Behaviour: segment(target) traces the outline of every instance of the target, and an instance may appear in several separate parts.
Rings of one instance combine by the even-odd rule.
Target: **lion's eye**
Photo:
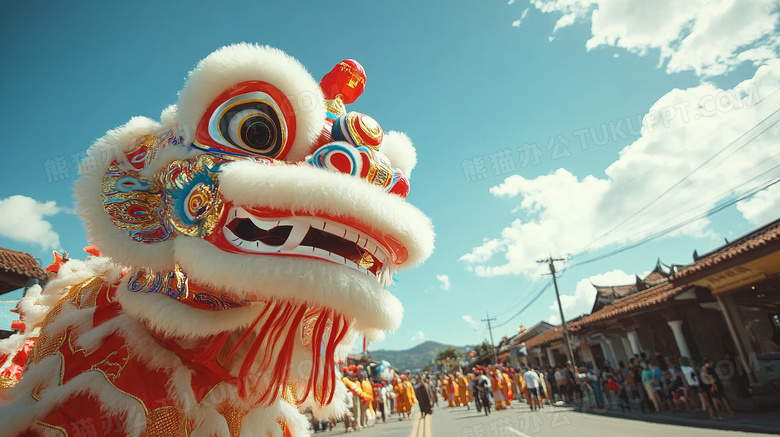
[[[256,155],[276,159],[283,159],[293,141],[292,135],[295,125],[295,118],[290,105],[285,96],[276,88],[265,82],[246,82],[235,87],[221,96],[212,105],[209,118],[204,120],[207,130],[207,139],[199,135],[199,143],[227,152]],[[199,128],[199,134],[205,133]]]
[[[284,145],[285,129],[283,123],[283,119],[273,106],[264,101],[252,100],[239,103],[223,112],[220,116],[218,123],[220,136],[232,145],[250,152],[273,158],[278,156]]]

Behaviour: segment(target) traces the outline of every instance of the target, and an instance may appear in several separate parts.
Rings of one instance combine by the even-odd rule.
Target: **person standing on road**
[[[344,399],[346,410],[342,418],[345,426],[345,432],[347,433],[353,431],[353,421],[354,423],[353,410],[354,405],[353,402],[353,395],[349,388],[345,392]]]
[[[716,418],[711,405],[708,400],[706,395],[702,392],[702,388],[699,376],[694,366],[687,357],[680,357],[680,371],[683,373],[685,381],[691,390],[698,395],[702,408],[708,412],[711,418]]]
[[[387,423],[388,408],[389,402],[390,404],[388,389],[387,385],[385,381],[379,380],[374,392],[378,400],[377,409],[378,413],[381,414],[383,423]]]
[[[578,382],[577,374],[574,367],[573,363],[570,361],[568,361],[564,373],[567,382],[566,384],[568,399],[567,403],[571,404],[578,402],[577,398],[580,393]]]
[[[505,399],[507,407],[512,408],[511,402],[513,397],[512,380],[510,376],[510,372],[514,370],[511,369],[505,369],[501,374],[503,378],[503,383],[502,393]]]
[[[421,417],[424,418],[425,416],[433,413],[433,407],[432,400],[430,397],[430,388],[427,382],[420,376],[419,382],[415,388],[415,394],[417,399],[419,403],[419,408],[421,413]]]
[[[623,361],[618,361],[618,368],[613,373],[613,378],[617,387],[617,400],[622,412],[630,412],[630,404],[627,391],[628,391],[626,376],[627,372]]]
[[[501,410],[505,409],[504,402],[505,402],[504,391],[504,383],[503,376],[498,369],[491,365],[490,372],[490,378],[492,394],[494,400],[495,406],[495,410]]]
[[[376,414],[373,408],[374,393],[372,384],[368,379],[365,371],[361,371],[358,375],[358,380],[364,395],[361,407],[361,414],[360,427],[368,427],[368,422],[369,418],[376,419]]]
[[[458,390],[459,404],[467,406],[467,409],[470,409],[469,405],[469,401],[468,378],[464,375],[460,375],[457,371],[455,374],[458,385]]]
[[[600,381],[598,369],[594,368],[589,365],[585,373],[586,373],[587,382],[593,394],[597,408],[602,409],[604,408],[603,400],[602,385]]]
[[[539,388],[540,408],[543,408],[546,399],[548,404],[552,405],[550,397],[551,391],[550,384],[546,376],[546,374],[535,365],[532,367],[539,377],[540,383]]]
[[[526,368],[523,376],[526,388],[527,391],[530,397],[530,402],[531,410],[534,411],[541,407],[541,402],[539,396],[539,388],[541,384],[538,374],[534,370],[533,368]]]
[[[393,390],[396,396],[395,410],[399,415],[399,421],[404,419],[406,415],[410,410],[409,401],[406,392],[402,383],[402,379],[405,378],[405,375],[401,375],[400,379],[394,379],[394,383]]]
[[[481,407],[485,409],[485,414],[488,415],[490,414],[490,400],[489,393],[491,393],[491,383],[489,378],[485,375],[485,371],[481,370],[475,382],[475,386],[478,392],[477,396],[479,396],[480,400]]]
[[[360,429],[361,417],[364,412],[362,408],[363,399],[365,396],[355,374],[350,372],[341,379],[352,396],[352,409],[351,413],[352,418],[351,423],[353,431],[354,430]]]
[[[402,385],[404,386],[404,390],[408,399],[408,417],[411,418],[411,411],[414,405],[418,402],[414,390],[414,388],[409,379],[408,375],[403,375],[402,380]]]
[[[728,413],[732,418],[734,415],[726,398],[724,393],[722,381],[718,375],[714,367],[713,361],[709,358],[705,358],[703,370],[704,368],[710,383],[710,394],[713,404],[713,408],[719,412],[722,411]]]
[[[642,362],[642,370],[641,377],[646,396],[648,397],[652,404],[655,412],[659,412],[663,410],[662,403],[658,394],[655,388],[656,381],[652,367],[653,367],[649,361]]]
[[[642,381],[642,367],[638,358],[632,357],[630,361],[631,365],[629,375],[631,383],[632,396],[635,397],[633,401],[640,404],[641,411],[644,413],[648,412],[650,409],[648,396],[646,395]]]

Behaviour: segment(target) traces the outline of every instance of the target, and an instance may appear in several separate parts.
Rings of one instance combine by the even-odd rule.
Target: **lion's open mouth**
[[[392,259],[388,249],[371,237],[351,227],[332,220],[315,217],[292,216],[283,218],[269,217],[259,217],[240,207],[232,207],[228,212],[228,216],[222,229],[225,239],[235,248],[243,252],[263,254],[302,256],[321,259],[347,266],[356,270],[379,277],[384,283],[392,278]]]

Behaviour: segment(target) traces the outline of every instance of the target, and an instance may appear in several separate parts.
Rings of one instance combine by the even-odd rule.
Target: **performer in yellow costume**
[[[469,407],[469,401],[468,378],[464,375],[460,375],[456,372],[456,378],[458,385],[458,393],[459,405],[465,406]]]
[[[358,376],[359,383],[364,394],[364,399],[363,404],[361,407],[361,412],[365,413],[366,406],[368,408],[369,412],[373,418],[377,418],[373,408],[373,401],[374,397],[373,390],[373,386],[363,373],[360,373]],[[368,424],[368,418],[364,413],[361,417],[361,426],[365,428]]]
[[[404,420],[406,412],[408,412],[410,408],[408,405],[408,399],[407,399],[402,385],[400,380],[394,378],[393,383],[393,390],[396,396],[396,401],[395,410],[399,415],[399,420]]]
[[[417,399],[414,390],[413,386],[406,376],[407,375],[402,375],[402,382],[406,396],[409,401],[409,415],[411,418],[411,408],[417,403]]]
[[[449,380],[450,390],[453,406],[459,406],[459,388],[457,380],[457,374],[452,374]]]

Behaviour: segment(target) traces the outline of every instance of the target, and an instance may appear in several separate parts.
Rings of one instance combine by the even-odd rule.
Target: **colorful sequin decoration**
[[[158,271],[145,268],[139,268],[131,275],[128,281],[128,290],[135,293],[155,293],[167,295],[194,308],[213,311],[218,311],[250,305],[248,301],[235,302],[223,293],[219,294],[190,285],[185,274],[177,264],[173,270]]]
[[[162,200],[163,209],[169,223],[175,230],[184,235],[201,237],[211,234],[214,230],[224,207],[222,198],[218,190],[217,173],[220,164],[229,160],[225,158],[206,155],[201,155],[193,159],[173,162],[157,175],[156,181],[162,188],[165,194]]]
[[[159,206],[162,202],[162,193],[151,184],[143,179],[138,172],[131,170],[123,170],[115,160],[108,168],[102,182],[102,197],[104,209],[115,226],[128,234],[133,240],[146,243],[151,243],[165,241],[175,237],[163,216]]]

